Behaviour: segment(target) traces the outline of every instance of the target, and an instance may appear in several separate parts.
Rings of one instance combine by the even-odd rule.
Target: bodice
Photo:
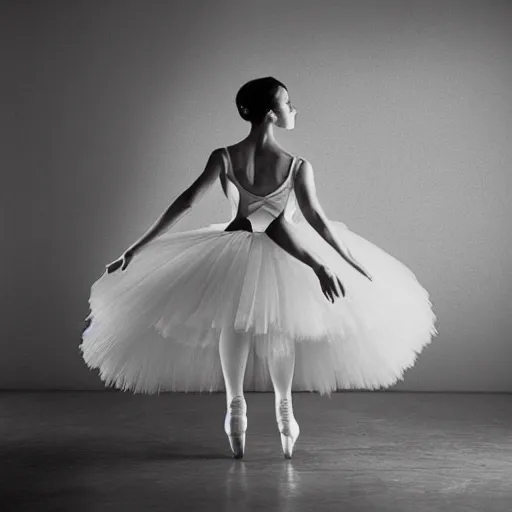
[[[263,232],[271,222],[283,212],[285,219],[293,223],[293,216],[297,209],[297,203],[293,187],[295,174],[299,159],[294,156],[291,163],[286,179],[276,190],[264,196],[260,196],[252,193],[243,188],[234,175],[231,159],[227,148],[224,148],[224,183],[223,190],[231,205],[232,215],[230,222],[236,217],[238,212],[242,216],[250,220],[254,232]]]

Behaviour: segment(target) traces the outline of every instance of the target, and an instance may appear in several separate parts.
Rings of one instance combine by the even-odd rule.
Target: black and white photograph
[[[512,2],[503,0],[6,0],[0,3],[2,226],[0,366],[0,511],[5,512],[252,512],[509,512],[512,508]]]

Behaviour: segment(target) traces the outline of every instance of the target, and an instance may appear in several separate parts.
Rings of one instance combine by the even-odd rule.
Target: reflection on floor
[[[293,409],[302,430],[291,461],[283,458],[274,412],[274,396],[270,393],[245,393],[249,413],[245,458],[234,461],[223,428],[226,403],[224,393],[163,393],[152,396],[109,390],[94,392],[0,392],[1,509],[6,512],[25,511],[186,511],[316,511],[379,512],[466,511],[511,511],[512,504],[512,394],[450,394],[382,392],[341,392],[325,398],[313,393],[293,393]]]

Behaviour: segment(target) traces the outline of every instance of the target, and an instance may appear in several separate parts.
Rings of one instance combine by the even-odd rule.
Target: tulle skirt
[[[225,391],[219,352],[219,341],[224,329],[250,338],[250,348],[243,388],[248,391],[272,391],[267,361],[295,351],[295,370],[291,391],[313,391],[324,395],[340,389],[377,389],[394,385],[414,363],[418,355],[437,333],[435,319],[428,293],[404,264],[374,244],[352,231],[343,222],[329,221],[337,234],[373,278],[371,282],[351,266],[304,220],[293,225],[303,244],[322,258],[344,285],[346,296],[328,301],[313,270],[283,250],[265,232],[225,231],[228,223],[214,224],[198,229],[160,235],[134,256],[126,270],[102,275],[92,286],[89,301],[90,310],[79,348],[88,367],[96,369],[105,385],[140,393],[154,394],[163,391]]]

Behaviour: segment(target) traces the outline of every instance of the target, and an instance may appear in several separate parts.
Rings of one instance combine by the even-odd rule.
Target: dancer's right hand
[[[126,250],[121,257],[106,266],[107,273],[109,274],[115,271],[120,267],[122,271],[124,271],[133,257],[134,253],[132,252],[134,251]]]
[[[344,259],[366,278],[373,282],[373,279],[369,272],[356,260],[348,248],[345,249],[345,254]]]
[[[340,297],[340,293],[345,297],[345,290],[343,285],[337,275],[332,272],[326,265],[320,265],[315,271],[315,273],[319,279],[322,290],[327,299],[334,303],[335,299],[335,296]]]

